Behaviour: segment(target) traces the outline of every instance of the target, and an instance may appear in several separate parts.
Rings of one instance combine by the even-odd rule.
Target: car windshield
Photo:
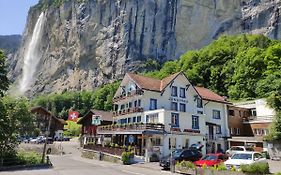
[[[204,160],[216,160],[217,158],[217,156],[213,155],[206,155],[206,156],[201,159]]]
[[[174,150],[173,153],[173,157],[179,157],[181,155],[182,151],[183,150]]]
[[[242,154],[235,154],[230,158],[233,159],[238,159],[247,160],[251,160],[252,158],[252,154],[246,154],[240,153]]]

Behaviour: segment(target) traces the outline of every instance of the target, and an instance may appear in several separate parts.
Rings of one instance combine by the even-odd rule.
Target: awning
[[[262,137],[231,137],[233,138],[229,138],[228,141],[237,142],[253,143],[263,142],[263,141]]]
[[[210,125],[217,126],[217,124],[215,123],[210,122],[206,122],[206,125]]]

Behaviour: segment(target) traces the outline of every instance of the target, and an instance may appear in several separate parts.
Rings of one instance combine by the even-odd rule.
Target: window
[[[172,113],[171,116],[171,127],[179,127],[179,114],[175,113]]]
[[[132,119],[130,118],[128,118],[128,123],[131,123]]]
[[[153,146],[163,146],[161,138],[151,138],[152,147]]]
[[[141,105],[141,100],[139,98],[138,103],[139,108]]]
[[[136,117],[133,117],[133,123],[137,122],[136,121]]]
[[[203,106],[202,99],[198,98],[197,99],[197,108],[202,108]]]
[[[156,114],[152,114],[146,115],[146,123],[158,123],[159,119],[158,121],[158,113],[154,113]]]
[[[199,117],[197,116],[192,116],[192,129],[199,129]]]
[[[121,124],[126,124],[127,122],[127,118],[123,119],[121,119]]]
[[[229,114],[230,116],[234,116],[234,110],[229,110]]]
[[[176,138],[169,138],[169,149],[172,149],[170,148],[175,149],[176,147]]]
[[[141,116],[137,116],[137,122],[141,122]]]
[[[221,134],[221,127],[222,126],[218,125],[216,127],[216,134]]]
[[[197,114],[203,114],[203,111],[197,111]]]
[[[137,100],[135,100],[134,103],[134,107],[137,107]]]
[[[251,109],[251,116],[257,116],[256,112],[256,108],[252,108],[254,109]]]
[[[220,119],[220,111],[218,110],[213,110],[213,119]]]
[[[185,98],[186,97],[185,94],[185,88],[180,88],[180,96],[181,98]]]
[[[158,109],[157,108],[157,99],[150,99],[150,110]]]
[[[180,111],[182,112],[186,112],[186,104],[180,103]]]
[[[240,128],[237,128],[236,133],[236,135],[240,135]]]
[[[178,103],[174,102],[171,102],[171,110],[178,111]]]
[[[172,86],[172,91],[171,96],[177,97],[178,96],[177,93],[177,87],[176,86]]]
[[[230,128],[230,131],[231,135],[234,135],[234,128]]]

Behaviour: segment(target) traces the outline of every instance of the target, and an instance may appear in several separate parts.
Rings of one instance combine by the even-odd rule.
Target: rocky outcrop
[[[279,16],[280,0],[86,0],[82,1],[70,0],[59,6],[50,4],[47,9],[42,8],[42,4],[47,2],[43,0],[39,4],[30,9],[26,27],[23,37],[22,45],[11,65],[12,69],[9,75],[12,80],[17,80],[21,78],[23,60],[22,59],[39,15],[44,9],[46,18],[42,37],[39,48],[41,53],[40,59],[33,84],[28,93],[32,95],[36,93],[48,93],[58,91],[70,90],[91,89],[105,83],[109,83],[122,78],[125,72],[137,70],[140,63],[149,59],[155,59],[161,62],[177,58],[188,50],[201,48],[223,34],[256,33],[261,33],[276,39],[280,39]]]

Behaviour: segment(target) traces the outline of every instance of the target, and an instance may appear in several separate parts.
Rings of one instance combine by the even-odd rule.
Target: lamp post
[[[170,169],[171,173],[175,173],[175,167],[174,162],[175,164],[173,157],[173,148],[172,141],[173,137],[172,128],[172,123],[168,124],[170,125],[171,139],[170,138],[171,150],[171,154],[170,165]]]

